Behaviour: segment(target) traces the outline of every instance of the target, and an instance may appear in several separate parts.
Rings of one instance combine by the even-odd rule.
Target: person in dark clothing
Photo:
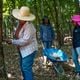
[[[72,53],[73,61],[75,65],[76,74],[77,72],[80,76],[80,66],[79,62],[80,50],[80,15],[73,15],[71,19],[72,19],[72,22],[75,27],[74,26],[73,33],[72,43],[73,45],[73,51],[72,49],[73,52]]]
[[[45,49],[46,48],[51,48],[53,40],[54,40],[54,31],[51,24],[50,23],[50,22],[47,16],[45,16],[42,20],[42,24],[40,26],[40,37],[43,43]]]

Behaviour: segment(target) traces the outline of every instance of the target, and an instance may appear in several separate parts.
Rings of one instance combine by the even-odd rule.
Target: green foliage
[[[3,17],[5,17],[5,15],[9,15],[10,17],[12,10],[12,9],[16,8],[20,8],[22,6],[29,6],[31,8],[31,12],[33,12],[36,16],[36,20],[34,22],[36,26],[37,24],[37,30],[39,30],[39,25],[41,22],[43,16],[46,15],[48,16],[51,21],[52,24],[55,24],[55,30],[58,30],[58,28],[60,32],[61,30],[63,35],[64,32],[70,33],[70,26],[72,30],[72,28],[70,22],[71,15],[73,15],[76,11],[78,7],[77,6],[78,0],[3,0]]]

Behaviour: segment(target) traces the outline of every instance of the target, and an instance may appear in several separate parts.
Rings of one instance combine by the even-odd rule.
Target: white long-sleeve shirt
[[[32,23],[26,22],[23,26],[19,33],[19,39],[14,39],[12,40],[12,44],[17,45],[15,46],[20,46],[20,52],[23,58],[29,55],[35,51],[37,50],[37,45],[36,34],[36,30],[33,25]]]

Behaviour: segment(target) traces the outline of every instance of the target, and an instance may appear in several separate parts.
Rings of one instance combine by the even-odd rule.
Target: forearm
[[[18,40],[15,39],[13,41],[12,39],[12,44],[18,46],[24,46],[30,44],[31,40],[27,39],[29,40],[20,39],[16,39]]]

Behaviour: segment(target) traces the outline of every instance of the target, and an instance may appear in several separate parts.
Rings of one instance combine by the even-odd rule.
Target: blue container
[[[68,57],[66,53],[60,49],[54,48],[50,48],[48,49],[43,49],[43,53],[46,57],[47,55],[47,58],[53,62],[64,62],[68,61]]]

